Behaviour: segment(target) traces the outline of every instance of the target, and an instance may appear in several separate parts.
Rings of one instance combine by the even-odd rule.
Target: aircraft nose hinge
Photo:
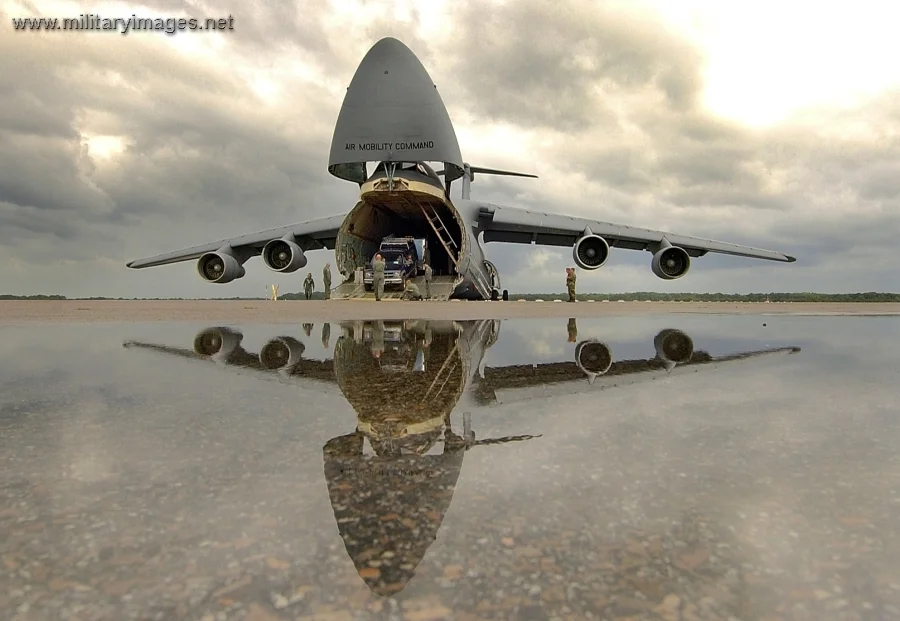
[[[394,187],[394,180],[396,169],[397,164],[395,161],[385,165],[385,167],[388,183],[388,191],[393,191]]]

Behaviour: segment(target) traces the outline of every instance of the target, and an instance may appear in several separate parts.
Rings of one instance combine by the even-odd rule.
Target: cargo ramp
[[[365,291],[363,283],[351,282],[341,283],[331,291],[331,299],[342,299],[375,300],[375,291]],[[454,289],[457,280],[454,276],[444,275],[442,276],[434,276],[431,283],[431,300],[444,301],[448,300]],[[399,300],[404,293],[401,289],[385,289],[382,299],[388,299]],[[423,295],[425,294],[424,275],[412,279]]]

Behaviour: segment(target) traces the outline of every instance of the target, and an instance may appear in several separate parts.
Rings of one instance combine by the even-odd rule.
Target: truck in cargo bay
[[[402,288],[405,279],[414,278],[424,273],[425,240],[408,237],[387,237],[380,243],[378,252],[382,255],[385,261],[385,289],[392,287]],[[372,291],[374,287],[374,273],[371,259],[365,264],[363,279],[364,286],[366,291]],[[404,264],[404,258],[412,259],[410,264]]]

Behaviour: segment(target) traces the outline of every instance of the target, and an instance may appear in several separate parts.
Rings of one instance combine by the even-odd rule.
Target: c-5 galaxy
[[[137,269],[197,259],[198,274],[207,282],[225,284],[245,276],[245,262],[257,255],[270,270],[290,274],[308,264],[305,253],[317,249],[334,250],[336,266],[345,280],[334,292],[331,298],[368,297],[359,276],[386,236],[409,237],[424,241],[427,257],[434,271],[433,297],[440,299],[508,299],[495,266],[487,257],[484,244],[490,241],[572,247],[574,263],[581,269],[594,270],[606,264],[611,248],[651,251],[651,270],[659,279],[671,280],[685,276],[693,259],[711,252],[783,262],[795,262],[795,258],[779,252],[593,220],[492,204],[470,199],[470,186],[477,174],[537,177],[533,175],[473,166],[464,161],[451,120],[435,84],[411,49],[392,37],[378,41],[364,57],[349,86],[333,132],[328,171],[337,178],[359,184],[359,201],[349,212],[234,237],[130,262],[127,266]],[[451,185],[458,180],[461,185],[461,199],[450,200]]]

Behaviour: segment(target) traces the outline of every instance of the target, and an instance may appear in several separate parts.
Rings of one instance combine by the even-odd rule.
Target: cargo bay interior
[[[426,163],[404,163],[398,165],[394,179],[404,185],[396,191],[375,191],[365,192],[342,226],[336,244],[336,261],[341,272],[348,275],[371,260],[383,239],[389,236],[426,239],[426,259],[432,267],[435,276],[455,275],[455,264],[445,246],[445,241],[457,258],[465,251],[466,237],[462,234],[463,225],[454,209],[445,202],[443,186],[439,178]],[[377,166],[368,181],[377,181],[388,177],[383,162]],[[440,238],[429,221],[430,217],[438,227],[447,230]]]

